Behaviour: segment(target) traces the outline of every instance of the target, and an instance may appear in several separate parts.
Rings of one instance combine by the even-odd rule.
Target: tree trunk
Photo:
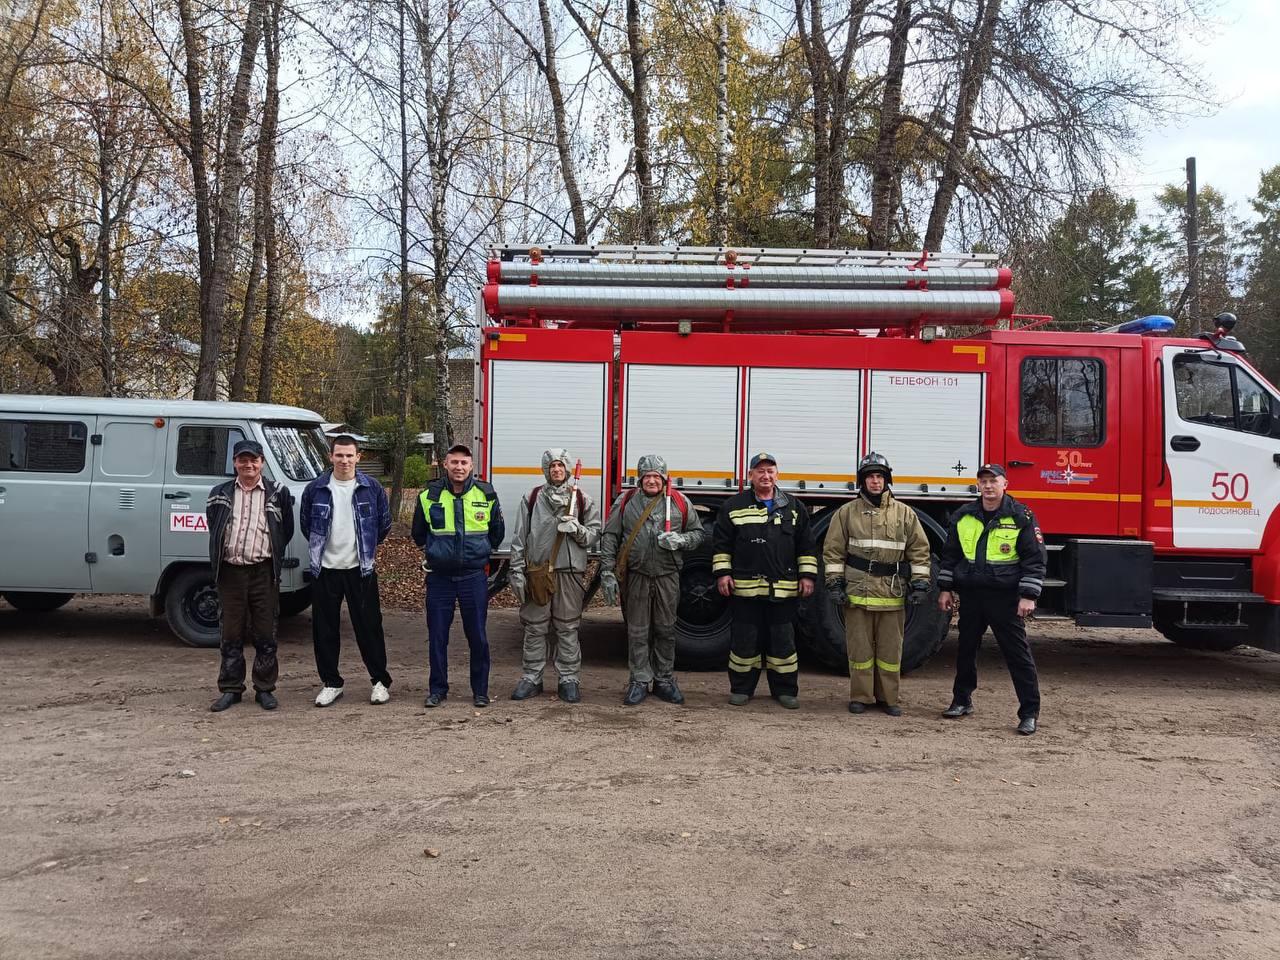
[[[195,399],[208,400],[217,399],[217,376],[229,282],[234,265],[240,213],[240,191],[244,177],[245,167],[242,149],[242,139],[249,106],[249,87],[261,35],[261,26],[266,0],[250,0],[238,65],[230,102],[225,141],[221,155],[222,167],[213,242],[213,257],[207,283],[208,294],[202,305],[200,355],[194,394]]]
[[[229,390],[230,400],[243,400],[248,396],[247,375],[257,309],[258,290],[262,275],[268,222],[274,218],[273,192],[275,173],[275,154],[279,108],[279,31],[282,0],[273,0],[263,30],[263,42],[267,71],[265,98],[257,152],[254,193],[254,237],[249,274],[239,326],[234,366]],[[259,363],[273,369],[274,355],[266,356],[264,342],[264,357]]]
[[[911,22],[911,0],[897,0],[892,25],[880,113],[878,137],[872,163],[871,210],[867,236],[867,248],[873,250],[888,250],[892,242],[891,228],[893,217],[892,197],[895,193],[894,185],[901,168],[897,160],[897,138],[900,127],[903,81]]]
[[[113,220],[111,209],[111,187],[114,164],[114,146],[111,133],[105,130],[99,133],[98,167],[99,191],[99,215],[97,248],[97,258],[100,269],[99,309],[100,331],[99,365],[101,370],[103,395],[109,397],[114,395],[115,374],[114,363],[114,341],[111,290],[111,235]]]
[[[814,246],[824,246],[831,231],[830,164],[830,94],[828,61],[823,22],[822,0],[809,0],[809,24],[806,29],[806,0],[795,0],[799,41],[809,69],[813,94],[813,106],[810,119],[810,127],[813,143],[814,229]]]
[[[1001,0],[982,0],[961,74],[954,120],[942,171],[929,218],[924,241],[925,250],[939,251],[952,203],[965,168],[965,159],[972,131],[973,115],[984,83],[990,69],[995,30],[998,22]]]
[[[542,71],[546,79],[552,104],[557,150],[574,228],[574,243],[588,244],[588,226],[567,126],[567,113],[556,64],[556,50],[555,37],[547,0],[538,0],[538,5],[543,37]]]
[[[206,146],[202,100],[203,62],[200,40],[191,10],[190,0],[177,0],[186,65],[184,76],[188,102],[188,139],[187,151],[191,168],[195,208],[195,221],[199,278],[199,310],[202,326],[207,313],[208,277],[212,274],[213,252],[213,239],[211,205],[206,156]]]
[[[403,497],[404,464],[407,450],[407,424],[411,401],[410,388],[410,348],[409,343],[410,295],[408,251],[409,241],[408,230],[409,174],[407,115],[407,85],[405,0],[399,0],[398,71],[399,146],[400,158],[399,223],[399,290],[400,298],[397,325],[396,385],[397,391],[397,428],[393,453],[391,507],[393,519],[399,516]],[[431,81],[429,50],[424,50],[422,56],[427,70],[424,99],[429,110],[434,93]],[[420,18],[430,24],[430,0],[422,0],[424,11]]]
[[[728,190],[729,131],[728,84],[728,55],[729,25],[728,0],[717,0],[717,20],[718,34],[716,46],[717,68],[716,109],[716,159],[714,193],[713,242],[721,246],[727,246],[729,229]]]
[[[644,43],[638,0],[626,0],[626,16],[628,51],[632,69],[632,95],[630,103],[634,137],[634,160],[639,206],[638,241],[647,244],[656,243],[657,229],[657,215],[652,176],[650,130],[649,122],[647,49]]]
[[[263,335],[260,356],[257,401],[263,403],[273,402],[275,356],[281,323],[282,305],[280,277],[280,256],[278,248],[278,220],[272,211],[265,219],[266,233],[264,247],[266,299]]]

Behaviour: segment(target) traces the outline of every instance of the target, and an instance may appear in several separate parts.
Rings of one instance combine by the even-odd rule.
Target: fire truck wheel
[[[34,613],[50,612],[63,606],[71,600],[74,595],[69,593],[24,592],[10,591],[2,594],[7,602],[19,611]]]
[[[680,670],[713,670],[726,668],[730,643],[730,629],[731,617],[728,599],[719,594],[711,568],[711,552],[708,544],[687,556],[681,574],[681,593],[677,610],[676,634],[676,665]]]
[[[819,589],[807,600],[801,601],[797,635],[802,653],[835,671],[847,674],[848,667],[843,610],[837,607],[825,590]],[[937,604],[937,557],[933,555],[930,595],[920,606],[906,608],[902,671],[907,673],[922,666],[941,646],[950,624],[950,615],[939,610]]]
[[[1221,630],[1190,628],[1178,625],[1182,614],[1182,604],[1163,604],[1157,603],[1153,610],[1153,625],[1165,638],[1182,647],[1189,649],[1209,651],[1225,651],[1250,642],[1253,631],[1239,630]]]
[[[299,615],[311,605],[311,590],[309,586],[300,590],[280,594],[279,603],[279,617],[291,617]]]

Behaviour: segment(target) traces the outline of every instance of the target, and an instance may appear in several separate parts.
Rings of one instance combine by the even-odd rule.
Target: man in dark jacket
[[[390,687],[377,577],[373,564],[378,546],[391,531],[392,519],[387,497],[381,483],[356,469],[361,455],[356,439],[342,434],[332,440],[330,457],[333,468],[309,483],[302,495],[299,519],[303,536],[307,538],[311,581],[313,642],[322,689],[315,701],[317,707],[327,707],[343,695],[344,682],[339,670],[341,607],[345,597],[358,647],[372,683],[371,704],[388,703]]]
[[[942,716],[957,719],[973,712],[971,697],[977,685],[977,651],[989,624],[1010,672],[1020,704],[1018,734],[1035,734],[1041,702],[1036,667],[1026,635],[1024,619],[1033,612],[1042,590],[1046,564],[1042,535],[1031,510],[1005,493],[1009,481],[1001,464],[984,464],[976,474],[981,497],[955,512],[941,558],[939,574],[939,607],[947,613],[955,606],[954,590],[960,592],[959,643],[952,702]]]
[[[489,647],[486,632],[488,581],[485,569],[493,552],[502,542],[506,529],[496,491],[491,485],[472,476],[472,452],[464,444],[455,444],[447,451],[443,465],[446,476],[431,483],[421,494],[415,508],[411,532],[414,542],[424,550],[426,575],[426,608],[429,636],[430,678],[425,707],[437,707],[448,697],[448,641],[455,605],[459,606],[470,651],[470,682],[475,707],[488,707]]]
[[[240,701],[245,687],[246,666],[243,649],[246,638],[256,647],[252,676],[256,700],[264,710],[274,710],[279,704],[273,692],[278,678],[276,629],[282,561],[294,531],[293,500],[288,488],[262,477],[263,449],[256,440],[238,440],[233,449],[236,478],[212,488],[206,506],[211,568],[221,604],[221,666],[217,682],[221,695],[210,707],[217,713]]]
[[[817,576],[817,554],[806,506],[777,488],[777,462],[770,453],[758,453],[750,459],[749,488],[727,500],[720,510],[712,535],[713,567],[719,592],[731,598],[732,623],[729,661],[730,705],[745,705],[755,691],[762,667],[766,668],[771,693],[785,709],[798,708],[798,666],[794,630],[798,598],[811,596]]]

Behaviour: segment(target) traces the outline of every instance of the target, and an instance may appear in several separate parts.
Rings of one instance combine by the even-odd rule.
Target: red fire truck
[[[894,494],[916,510],[936,550],[944,540],[948,513],[976,495],[976,467],[991,460],[1007,465],[1010,493],[1035,511],[1050,555],[1042,612],[1097,626],[1153,626],[1175,644],[1221,650],[1243,643],[1280,650],[1280,393],[1250,365],[1226,318],[1213,332],[1188,339],[1167,337],[1172,320],[1151,317],[1092,334],[1035,329],[1045,319],[1015,316],[1010,273],[985,255],[931,255],[850,251],[549,245],[495,248],[478,304],[483,314],[477,355],[475,439],[479,464],[511,511],[540,479],[541,452],[560,445],[583,460],[583,488],[604,505],[636,482],[635,463],[644,452],[665,456],[674,483],[710,518],[723,499],[743,487],[751,454],[762,449],[777,455],[782,486],[809,505],[820,541],[835,508],[853,495],[855,464],[869,449],[887,455],[895,471]],[[681,661],[688,666],[724,664],[729,617],[704,550],[685,566],[678,635]],[[821,589],[801,605],[802,638],[807,652],[836,667],[846,664],[841,613]],[[931,602],[909,612],[904,663],[916,667],[939,647],[949,623]]]

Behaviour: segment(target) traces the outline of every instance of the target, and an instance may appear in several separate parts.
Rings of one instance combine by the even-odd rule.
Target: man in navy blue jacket
[[[487,564],[493,551],[502,543],[506,528],[496,492],[491,485],[474,477],[471,450],[463,444],[454,444],[447,452],[443,463],[446,476],[431,483],[423,490],[415,507],[411,534],[416,544],[425,551],[426,605],[429,639],[430,678],[425,707],[437,707],[448,696],[448,639],[456,605],[460,608],[464,631],[470,647],[470,681],[475,707],[489,706],[488,685],[490,655],[486,631],[488,596]]]
[[[310,574],[312,579],[313,635],[317,667],[323,686],[315,702],[318,707],[327,707],[342,696],[344,682],[339,670],[341,604],[345,597],[358,646],[372,683],[371,704],[387,703],[391,678],[388,672],[379,593],[374,564],[377,548],[390,532],[392,521],[387,495],[379,482],[356,469],[361,455],[355,438],[342,434],[332,441],[330,458],[333,468],[307,485],[301,499],[300,527],[308,542]]]

